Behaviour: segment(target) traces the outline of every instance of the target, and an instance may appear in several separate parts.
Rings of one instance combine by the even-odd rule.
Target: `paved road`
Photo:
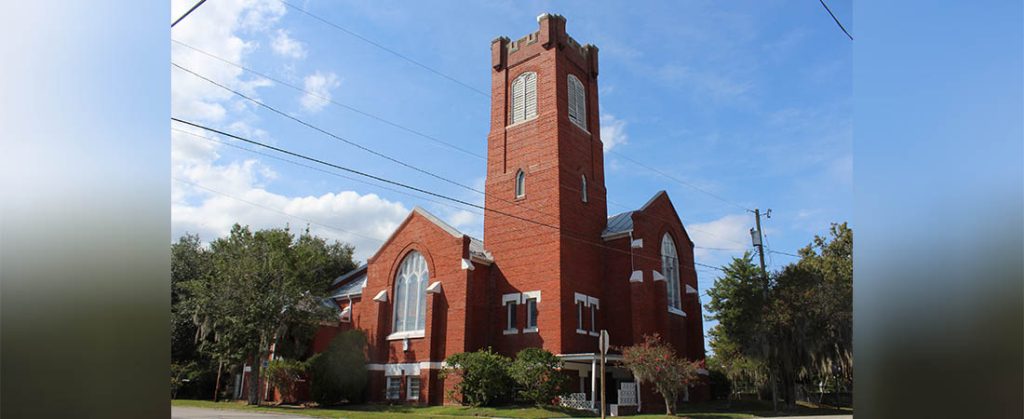
[[[278,414],[238,411],[223,409],[216,409],[189,407],[172,406],[172,419],[310,419],[309,416],[284,415]]]
[[[310,416],[301,416],[251,412],[237,411],[222,409],[212,409],[204,408],[172,406],[172,419],[310,419]],[[853,415],[842,415],[838,416],[798,416],[779,418],[775,419],[852,419]]]

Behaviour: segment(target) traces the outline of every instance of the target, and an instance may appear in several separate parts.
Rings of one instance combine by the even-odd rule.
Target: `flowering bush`
[[[699,363],[677,357],[675,351],[672,346],[662,341],[657,333],[653,335],[645,335],[644,342],[631,346],[623,348],[623,356],[625,365],[631,370],[638,381],[654,385],[657,391],[665,401],[666,413],[675,414],[675,403],[678,397],[679,391],[697,379],[697,371],[700,367]]]
[[[532,401],[537,405],[549,405],[555,399],[563,393],[568,380],[567,376],[561,373],[562,360],[550,352],[541,348],[526,348],[519,352],[509,367],[509,375],[519,387],[518,393],[523,398]]]

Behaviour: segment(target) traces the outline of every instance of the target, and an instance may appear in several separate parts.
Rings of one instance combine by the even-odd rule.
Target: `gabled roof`
[[[625,236],[633,231],[633,216],[638,212],[645,212],[660,196],[665,195],[667,200],[667,192],[662,190],[653,195],[639,210],[628,211],[614,215],[608,218],[606,228],[602,233],[602,238],[608,240],[620,238]],[[689,237],[684,226],[680,219],[680,225],[685,233]],[[672,205],[670,199],[668,204]]]
[[[470,257],[487,264],[494,263],[493,255],[484,248],[482,240],[466,235],[429,212],[417,205],[403,223],[393,232],[385,242],[386,246],[412,216],[413,213],[418,214],[434,224],[438,227],[456,238],[468,237],[470,240],[469,249]]]
[[[351,297],[361,295],[362,289],[365,287],[367,278],[367,265],[364,264],[340,276],[332,282],[331,287],[335,289],[331,292],[330,298],[338,298]]]

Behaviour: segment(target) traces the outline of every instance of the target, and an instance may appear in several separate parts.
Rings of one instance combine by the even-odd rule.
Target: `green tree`
[[[714,354],[707,358],[708,371],[721,373],[729,382],[729,397],[743,393],[756,393],[761,394],[767,383],[768,371],[763,361],[758,358],[743,355],[739,346],[721,334],[721,326],[717,325],[709,330],[710,346]]]
[[[700,363],[678,357],[671,345],[662,341],[658,334],[644,336],[644,342],[623,348],[623,362],[632,372],[638,381],[653,384],[658,393],[663,397],[667,414],[674,415],[676,411],[676,403],[680,391],[698,378],[697,371]]]
[[[563,363],[560,358],[548,351],[541,348],[527,348],[520,351],[509,367],[509,375],[518,386],[520,396],[533,402],[538,405],[544,405],[551,404],[556,397],[564,393],[564,388],[568,381],[567,377],[559,371],[562,367]]]
[[[440,372],[440,378],[444,380],[450,377],[456,378],[457,382],[448,393],[449,399],[465,404],[476,406],[488,405],[508,395],[512,382],[507,373],[512,361],[488,348],[479,351],[459,353],[450,356],[446,361],[446,365]]]
[[[769,373],[769,379],[782,384],[783,396],[790,407],[795,405],[796,383],[801,380],[830,375],[837,370],[847,381],[852,379],[852,232],[846,223],[830,225],[829,237],[816,236],[810,245],[800,250],[800,260],[770,275],[766,300],[763,295],[763,275],[753,264],[749,253],[723,267],[724,275],[709,292],[708,318],[720,321],[712,335],[712,348],[732,362],[730,368],[751,369],[754,378],[762,365]],[[747,372],[732,371],[733,376],[739,376]]]
[[[268,362],[267,366],[260,372],[264,377],[272,388],[276,388],[281,395],[281,404],[295,403],[297,401],[296,386],[297,382],[304,376],[309,367],[308,363],[296,360],[288,359],[276,359]]]
[[[351,330],[340,333],[333,338],[327,350],[310,359],[311,369],[311,398],[321,405],[331,405],[341,401],[356,402],[362,401],[368,378],[366,367],[367,360],[366,355],[367,342],[365,333],[359,330]]]
[[[187,306],[198,331],[200,349],[221,363],[237,363],[247,360],[253,361],[253,377],[258,377],[254,385],[249,386],[249,403],[259,404],[260,361],[267,358],[270,344],[288,333],[290,326],[314,324],[332,314],[321,303],[333,278],[353,268],[352,247],[338,243],[329,244],[323,239],[310,234],[308,228],[296,239],[289,229],[271,229],[254,231],[236,224],[227,236],[213,241],[210,245],[211,274],[185,284],[190,301]]]

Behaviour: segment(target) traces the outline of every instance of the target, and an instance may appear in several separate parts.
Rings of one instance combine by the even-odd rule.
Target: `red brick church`
[[[467,236],[421,208],[415,208],[366,265],[335,280],[333,297],[342,310],[339,328],[321,331],[314,346],[321,351],[337,330],[356,328],[366,331],[369,340],[370,400],[420,404],[443,404],[446,385],[436,375],[449,355],[489,347],[511,357],[525,347],[542,347],[562,358],[578,380],[578,392],[570,397],[574,403],[592,407],[599,330],[608,330],[612,345],[623,346],[639,342],[645,334],[658,333],[689,359],[705,358],[701,308],[694,265],[693,244],[666,192],[658,192],[641,208],[609,217],[607,213],[603,145],[600,137],[598,93],[598,48],[580,44],[567,34],[565,17],[545,14],[538,18],[539,30],[514,41],[501,36],[491,43],[491,124],[488,139],[484,240]],[[631,374],[623,368],[609,367],[607,400],[612,404],[643,406],[644,411],[656,411],[663,404],[651,389],[637,387]],[[687,397],[706,398],[706,387],[691,388]],[[613,362],[622,358],[613,349],[607,358]]]

